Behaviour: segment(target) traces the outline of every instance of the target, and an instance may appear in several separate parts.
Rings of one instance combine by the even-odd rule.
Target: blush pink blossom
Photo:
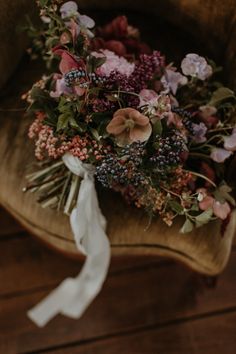
[[[212,208],[214,215],[221,219],[221,220],[225,220],[229,214],[230,214],[231,210],[229,203],[226,201],[222,203],[210,195],[208,195],[207,190],[204,188],[199,188],[197,191],[198,194],[199,208],[204,211],[210,208]]]
[[[55,89],[54,91],[50,91],[50,96],[54,98],[57,98],[63,94],[64,94],[68,95],[73,93],[72,89],[66,85],[64,78],[60,74],[56,74],[55,76],[54,74],[55,85]]]
[[[222,148],[213,148],[210,155],[211,159],[216,162],[221,163],[222,163],[228,158],[232,155],[232,152]]]
[[[140,102],[139,107],[143,107],[143,112],[151,117],[153,124],[157,119],[161,119],[166,118],[171,120],[173,115],[172,111],[171,110],[171,100],[169,96],[165,94],[161,93],[159,96],[154,90],[142,89],[139,94]]]
[[[127,76],[128,78],[133,72],[136,64],[128,62],[124,57],[121,57],[117,55],[113,52],[107,49],[105,49],[98,52],[92,52],[91,54],[96,57],[105,57],[106,61],[97,69],[97,73],[100,75],[104,76],[108,76],[112,73],[110,72],[116,71],[123,75]]]
[[[148,140],[152,132],[152,128],[148,117],[145,116],[135,109],[131,108],[124,108],[116,111],[112,119],[106,128],[108,133],[116,137],[116,141],[118,146],[124,146],[138,141],[143,142]]]
[[[234,128],[232,134],[229,136],[225,136],[223,137],[224,141],[224,148],[229,151],[236,151],[236,128]]]
[[[229,214],[230,214],[231,210],[230,206],[228,202],[221,203],[221,202],[214,200],[213,207],[213,211],[215,216],[219,217],[220,219],[225,220]]]

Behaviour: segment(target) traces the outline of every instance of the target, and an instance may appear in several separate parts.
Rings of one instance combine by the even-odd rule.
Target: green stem
[[[207,181],[211,184],[216,188],[216,184],[211,180],[207,177],[199,173],[192,171],[186,170],[182,170],[184,171],[192,174],[203,179]]]

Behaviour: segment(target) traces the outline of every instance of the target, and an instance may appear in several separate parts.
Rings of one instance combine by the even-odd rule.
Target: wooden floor
[[[113,260],[108,278],[101,293],[81,319],[77,321],[58,316],[43,329],[38,329],[26,316],[26,311],[37,302],[67,276],[76,275],[81,267],[76,261],[70,260],[47,249],[18,226],[4,211],[0,210],[0,322],[0,354],[22,353],[89,354],[163,354],[171,353],[186,354],[236,354],[236,246],[233,250],[230,261],[225,271],[215,284],[214,280],[195,274],[181,265],[166,259],[150,258],[118,260]]]

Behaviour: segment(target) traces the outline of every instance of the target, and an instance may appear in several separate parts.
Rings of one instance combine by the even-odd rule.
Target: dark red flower
[[[105,26],[98,29],[98,34],[105,39],[109,39],[113,38],[116,39],[120,39],[126,37],[128,33],[128,24],[127,17],[125,16],[118,16]]]

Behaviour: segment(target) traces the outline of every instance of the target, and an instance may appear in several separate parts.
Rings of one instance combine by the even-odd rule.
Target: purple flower
[[[222,137],[224,138],[224,148],[229,151],[236,151],[236,128],[234,128],[232,133],[230,136],[226,136]]]
[[[165,74],[162,76],[161,81],[164,87],[166,93],[169,93],[171,90],[174,95],[175,95],[179,86],[187,84],[188,80],[186,77],[181,74],[182,73],[176,72],[173,68],[171,69],[166,69]]]
[[[224,149],[222,148],[213,148],[210,155],[211,159],[216,162],[221,163],[222,163],[228,158],[232,155],[232,152]]]
[[[203,57],[193,53],[186,55],[181,64],[182,72],[183,70],[184,75],[195,77],[199,79],[204,81],[205,80],[210,76],[211,76],[213,71],[212,68]]]
[[[95,35],[89,30],[94,27],[95,23],[93,19],[85,15],[81,15],[78,11],[78,5],[73,1],[68,1],[60,7],[60,10],[62,19],[68,19],[72,17],[74,17],[76,20],[77,27],[76,31],[79,35],[81,29],[82,30],[91,38]],[[70,28],[71,24],[70,21],[65,21],[66,25]]]
[[[194,142],[198,143],[202,143],[206,141],[206,139],[205,135],[207,131],[207,128],[205,124],[203,123],[197,124],[193,123],[192,126],[194,133],[192,138]]]

